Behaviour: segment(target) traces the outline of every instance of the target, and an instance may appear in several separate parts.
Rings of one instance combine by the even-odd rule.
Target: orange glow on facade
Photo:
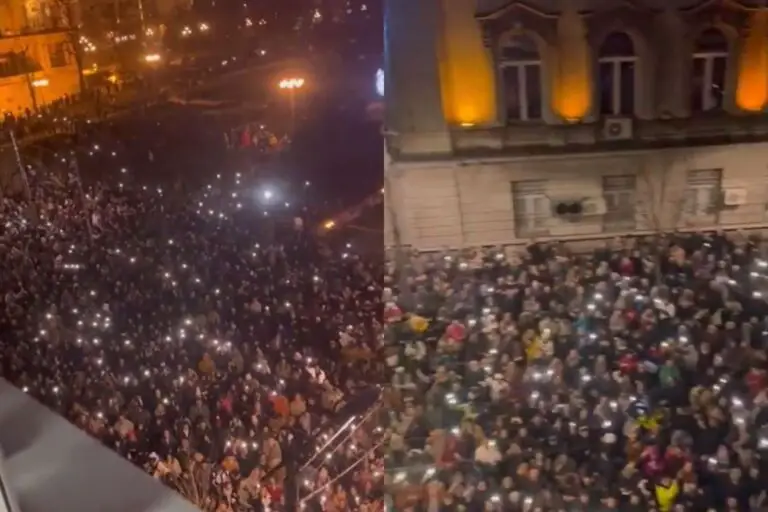
[[[750,20],[749,26],[739,59],[739,63],[736,96],[736,104],[743,110],[753,112],[761,111],[765,106],[768,99],[768,38],[766,37],[768,29],[768,11],[762,10],[753,13]]]
[[[446,121],[452,125],[482,125],[492,123],[496,120],[496,101],[495,78],[490,52],[484,47],[480,28],[474,16],[474,3],[461,0],[442,0],[443,12],[443,21],[438,45],[439,67],[443,108]]]
[[[558,52],[552,99],[553,110],[564,119],[570,122],[575,122],[581,120],[589,113],[592,101],[592,75],[590,67],[590,51],[586,38],[583,23],[578,14],[574,12],[565,12],[558,21]]]

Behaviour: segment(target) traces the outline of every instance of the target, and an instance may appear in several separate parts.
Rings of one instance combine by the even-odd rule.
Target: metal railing
[[[0,512],[21,512],[15,495],[8,483],[8,479],[4,467],[4,456],[0,448]]]

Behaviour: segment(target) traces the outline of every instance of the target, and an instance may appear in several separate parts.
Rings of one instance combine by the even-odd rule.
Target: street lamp
[[[295,98],[296,91],[304,86],[305,82],[304,78],[287,78],[280,81],[278,85],[280,89],[287,90],[288,92],[290,104],[291,128],[291,133],[295,132],[296,103]]]

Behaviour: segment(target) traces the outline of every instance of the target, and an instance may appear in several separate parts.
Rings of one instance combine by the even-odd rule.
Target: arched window
[[[501,73],[503,98],[507,120],[516,121],[539,120],[542,116],[542,90],[541,61],[537,45],[529,36],[516,35],[502,40],[500,48],[499,64]]]
[[[635,78],[637,58],[632,40],[626,33],[616,32],[609,35],[603,42],[599,49],[598,57],[599,71],[600,113],[604,115],[620,115],[626,116],[634,114],[635,104]]]
[[[691,107],[693,112],[703,112],[721,108],[723,104],[728,54],[728,42],[724,34],[719,29],[711,28],[701,33],[695,44],[693,56],[693,67],[691,97]]]

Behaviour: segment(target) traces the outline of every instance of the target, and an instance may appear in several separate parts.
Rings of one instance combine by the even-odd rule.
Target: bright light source
[[[144,58],[145,62],[150,63],[155,63],[161,61],[161,56],[158,54],[146,54]]]
[[[298,89],[303,87],[306,81],[302,78],[288,78],[280,81],[278,86],[282,89]]]
[[[274,195],[273,191],[269,190],[265,190],[263,193],[263,195],[264,199],[269,200],[271,200],[274,196]]]
[[[323,226],[326,230],[330,230],[334,228],[336,225],[335,221],[331,220],[327,221],[326,221]]]
[[[32,86],[37,88],[40,87],[47,87],[50,83],[48,79],[42,78],[44,79],[39,79],[35,80],[32,82]]]
[[[203,22],[198,25],[198,29],[202,32],[207,32],[209,29],[210,28],[208,24],[204,22]]]
[[[378,69],[376,73],[375,84],[377,94],[382,97],[384,96],[385,86],[385,77],[383,69]]]

